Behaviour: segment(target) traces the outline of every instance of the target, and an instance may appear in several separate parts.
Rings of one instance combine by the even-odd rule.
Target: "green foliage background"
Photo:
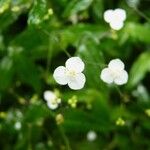
[[[50,0],[0,0],[0,150],[92,150],[150,150],[150,73],[150,0]],[[54,70],[58,65],[63,65],[68,58],[68,54],[72,56],[80,56],[86,64],[85,74],[87,79],[85,88],[79,91],[73,91],[66,86],[61,86],[56,83],[52,76]],[[101,81],[99,76],[102,69],[110,60],[115,58],[119,58],[124,62],[129,75],[129,80],[126,85],[117,87],[113,85],[109,86]],[[124,8],[127,12],[127,17],[124,28],[118,32],[112,31],[107,23],[103,19],[103,14],[106,9]],[[47,107],[46,103],[43,99],[43,92],[46,90],[55,90],[59,91],[62,99],[62,104],[57,110],[52,111]],[[87,141],[86,137],[88,130],[94,130],[97,134],[97,139],[92,142]],[[76,96],[78,101],[76,108],[71,108],[67,102],[72,96]],[[64,118],[64,122],[59,125],[56,124],[55,118],[60,112]],[[122,118],[125,122],[124,126],[116,125],[117,118]],[[14,128],[17,122],[21,123],[21,129]]]

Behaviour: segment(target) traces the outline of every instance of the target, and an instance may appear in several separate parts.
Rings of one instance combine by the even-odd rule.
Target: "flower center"
[[[111,74],[114,79],[119,77],[121,72],[121,70],[117,69],[109,69],[111,70]]]
[[[115,22],[120,22],[121,19],[120,16],[119,16],[115,14],[114,14],[112,18],[112,21]]]
[[[54,105],[57,104],[57,99],[56,98],[52,100],[51,103],[52,104]]]
[[[77,73],[76,72],[75,70],[67,70],[66,73],[67,76],[70,77],[75,77]]]

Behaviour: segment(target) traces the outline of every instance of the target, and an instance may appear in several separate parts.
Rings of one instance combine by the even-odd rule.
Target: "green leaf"
[[[65,115],[65,119],[66,119],[64,123],[64,126],[66,131],[71,133],[74,132],[86,132],[90,130],[91,130],[91,126],[93,130],[97,131],[106,132],[108,129],[109,131],[111,127],[110,120],[107,118],[103,119],[101,118],[102,114],[98,116],[98,113],[95,117],[90,111],[89,113],[79,110],[73,110],[69,109],[71,110],[66,110]]]
[[[92,109],[90,110],[85,111],[80,109],[69,109],[65,110],[64,114],[65,118],[64,126],[66,131],[71,132],[86,132],[92,129],[96,131],[106,132],[106,131],[111,129],[111,125],[109,113],[108,109],[104,103],[104,102],[98,99],[96,96],[92,104]],[[88,100],[88,97],[87,98]]]
[[[136,40],[137,42],[137,40],[142,42],[147,43],[149,44],[150,42],[150,37],[149,39],[150,32],[150,28],[149,24],[143,24],[143,25],[136,23],[128,23],[125,28],[124,30],[125,34],[127,32],[129,36],[129,38],[130,36],[132,40]]]
[[[76,47],[77,47],[80,42],[83,38],[88,37],[92,38],[94,41],[98,43],[101,38],[103,35],[104,32],[105,34],[106,28],[99,25],[82,24],[78,24],[78,25],[69,26],[66,30],[66,28],[62,30],[59,31],[60,39],[60,43],[61,47],[65,49],[69,44],[71,44]]]
[[[25,120],[24,121],[26,122],[35,124],[39,122],[39,121],[43,121],[45,117],[48,117],[46,116],[50,115],[50,111],[47,109],[46,109],[45,105],[46,107],[45,103],[44,105],[41,103],[37,104],[34,104],[30,105],[28,110],[27,111],[24,115],[25,115],[24,118]]]
[[[129,80],[128,85],[131,87],[136,86],[144,77],[147,72],[150,71],[150,52],[148,51],[149,52],[145,52],[140,55],[134,63],[131,69],[129,76],[130,77]]]
[[[95,0],[92,4],[92,8],[94,16],[93,14],[93,16],[96,17],[96,20],[97,18],[99,23],[99,19],[103,17],[104,8],[103,7],[103,0]]]
[[[16,45],[22,46],[24,48],[25,52],[26,53],[30,53],[30,56],[35,57],[36,57],[37,53],[40,51],[42,51],[45,55],[45,53],[48,48],[48,36],[43,33],[40,29],[39,29],[30,27],[28,28],[11,41],[10,46],[12,47],[16,47]],[[28,40],[31,38],[32,38],[32,40]],[[36,32],[36,37],[35,35]]]
[[[34,64],[30,59],[31,58],[27,58],[26,56],[19,54],[20,55],[15,55],[14,58],[15,66],[17,74],[19,78],[22,82],[27,84],[31,86],[35,91],[40,91],[41,87],[41,83],[40,79],[39,72]]]
[[[9,57],[5,57],[1,60],[0,65],[0,90],[4,90],[8,88],[8,86],[9,88],[12,81],[13,75],[14,75],[13,62],[11,58]]]
[[[0,14],[4,13],[7,9],[9,9],[10,4],[11,0],[1,0],[0,3]]]
[[[17,16],[16,16],[11,12],[10,11],[1,15],[0,16],[0,31],[1,31],[8,28],[10,24],[11,24],[16,20]]]
[[[35,25],[40,24],[43,20],[45,18],[43,18],[46,13],[47,13],[47,9],[46,0],[35,0],[34,3],[33,7],[30,12],[29,15],[28,20],[28,24]]]
[[[105,89],[104,83],[100,80],[100,74],[102,67],[103,69],[104,63],[104,58],[101,50],[99,49],[98,44],[98,43],[92,39],[87,37],[84,38],[83,38],[79,46],[78,45],[77,55],[78,55],[82,58],[86,65],[85,72],[87,84],[88,87],[96,89],[103,90]]]
[[[66,8],[64,12],[64,16],[67,17],[71,16],[81,11],[85,10],[92,4],[93,0],[79,0],[81,1],[77,0],[72,0],[74,1],[70,1],[70,2]]]

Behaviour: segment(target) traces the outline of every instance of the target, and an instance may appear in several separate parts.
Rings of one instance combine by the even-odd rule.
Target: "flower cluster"
[[[85,65],[81,58],[77,57],[71,57],[66,61],[65,66],[61,66],[57,67],[54,71],[53,76],[56,82],[61,85],[68,85],[71,89],[76,90],[82,89],[84,86],[86,81],[86,77],[85,76],[82,72],[84,71]],[[124,70],[125,66],[123,62],[119,59],[114,59],[109,62],[108,66],[101,71],[100,76],[101,80],[109,84],[113,84],[112,83],[119,85],[122,85],[128,82],[128,73]],[[123,27],[125,19],[126,19],[126,14],[125,10],[118,8],[119,9],[111,10],[111,9],[104,12],[104,20],[108,23],[109,23],[111,28],[115,30],[119,30]],[[56,109],[59,105],[61,101],[61,99],[57,97],[55,93],[50,91],[45,91],[44,94],[44,98],[47,102],[48,107],[51,109]],[[68,103],[73,107],[77,106],[76,105],[76,101],[69,100]],[[90,134],[88,135],[94,135],[92,134],[94,133]]]
[[[84,69],[84,62],[78,57],[71,57],[66,61],[65,66],[60,66],[55,69],[53,76],[57,83],[58,83],[61,85],[68,85],[71,89],[76,90],[82,89],[84,87],[86,80],[85,75],[82,73]],[[114,83],[118,85],[122,85],[126,83],[127,83],[128,78],[128,74],[127,73],[124,69],[124,63],[119,59],[113,59],[108,65],[108,67],[103,69],[100,75],[100,78],[105,82],[109,84],[112,83]],[[126,11],[122,9],[118,8],[114,10],[110,9],[105,11],[104,14],[104,20],[108,23],[109,23],[111,28],[115,30],[119,30],[123,27],[125,19],[126,19]]]
[[[53,110],[57,108],[58,108],[58,107],[61,102],[61,100],[54,92],[50,91],[45,91],[44,94],[44,98],[46,101],[49,108]]]
[[[108,24],[109,22],[110,27],[115,30],[119,30],[124,26],[124,22],[126,18],[126,11],[122,9],[118,8],[114,10],[110,9],[105,11],[104,14],[104,19]]]
[[[125,121],[120,117],[116,120],[116,125],[120,126],[124,126],[125,125]]]
[[[83,88],[86,80],[85,76],[82,72],[84,68],[84,64],[82,60],[78,57],[71,57],[73,58],[69,58],[66,62],[66,67],[62,66],[59,66],[59,67],[55,69],[54,74],[53,76],[57,83],[64,85],[68,84],[68,86],[72,89],[76,90],[81,89]],[[109,62],[108,67],[103,69],[100,75],[100,78],[105,82],[109,84],[114,83],[118,85],[122,85],[126,83],[127,83],[128,79],[128,74],[124,69],[124,63],[119,59],[114,59]]]

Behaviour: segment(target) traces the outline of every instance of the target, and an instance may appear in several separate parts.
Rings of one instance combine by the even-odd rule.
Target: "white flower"
[[[78,57],[72,57],[68,59],[65,64],[65,68],[64,66],[60,66],[55,69],[53,76],[57,83],[62,84],[60,85],[64,85],[68,84],[69,87],[74,90],[78,90],[83,88],[86,80],[85,76],[82,72],[84,69],[84,64],[82,60]]]
[[[128,74],[124,69],[124,63],[119,59],[114,59],[110,61],[107,68],[104,68],[101,73],[100,78],[105,82],[109,84],[114,83],[118,85],[122,85],[126,83],[127,83],[128,79]]]
[[[21,126],[21,122],[17,121],[14,126],[14,127],[16,130],[20,130],[22,125]]]
[[[88,141],[92,141],[96,140],[97,136],[96,132],[91,130],[91,132],[90,130],[87,134],[87,139]]]
[[[104,19],[108,24],[109,22],[110,27],[115,30],[119,30],[123,27],[125,19],[126,19],[126,11],[122,9],[118,8],[114,10],[109,9],[111,10],[106,10],[104,13]]]
[[[58,108],[59,104],[61,103],[61,99],[57,97],[55,93],[51,91],[45,91],[44,94],[44,98],[47,102],[48,107],[53,110],[57,108]]]

